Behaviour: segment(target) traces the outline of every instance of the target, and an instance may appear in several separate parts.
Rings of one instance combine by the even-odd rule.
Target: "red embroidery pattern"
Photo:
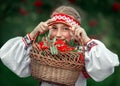
[[[52,18],[52,21],[56,23],[58,22],[65,23],[65,24],[73,26],[74,24],[74,26],[79,25],[80,25],[80,22],[79,22],[72,17],[68,15],[64,14],[54,14]]]
[[[29,34],[26,35],[26,36],[22,38],[23,41],[26,47],[24,48],[27,49],[28,47],[29,46],[32,44],[33,40],[31,39]]]
[[[93,41],[91,42],[87,45],[87,50],[90,51],[92,47],[96,46],[98,44]]]
[[[82,71],[83,76],[86,78],[91,78],[87,72],[85,68],[85,66]]]

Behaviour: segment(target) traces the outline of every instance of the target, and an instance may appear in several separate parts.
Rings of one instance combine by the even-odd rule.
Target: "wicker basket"
[[[50,82],[54,83],[63,84],[71,86],[75,85],[75,83],[79,76],[81,71],[84,66],[84,62],[83,59],[77,58],[80,57],[80,53],[76,52],[59,52],[59,54],[55,55],[53,55],[51,54],[49,49],[41,50],[37,48],[38,44],[37,43],[33,43],[32,50],[31,48],[30,54],[31,62],[30,64],[31,68],[31,72],[32,76],[36,79]],[[68,58],[72,56],[73,56],[75,57],[73,58]],[[44,51],[45,55],[42,54]],[[64,58],[68,57],[67,58],[67,59]],[[62,58],[57,58],[60,57]],[[65,60],[62,60],[63,59]]]

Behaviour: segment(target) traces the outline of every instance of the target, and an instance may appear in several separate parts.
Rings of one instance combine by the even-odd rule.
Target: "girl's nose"
[[[57,39],[58,38],[61,38],[62,34],[60,33],[62,33],[59,29],[56,34]]]

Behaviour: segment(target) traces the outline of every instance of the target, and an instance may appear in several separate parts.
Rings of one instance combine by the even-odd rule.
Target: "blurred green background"
[[[76,6],[80,9],[80,13],[82,18],[81,26],[86,30],[88,34],[91,38],[95,38],[100,40],[112,51],[118,54],[119,57],[120,55],[120,29],[120,0],[1,0],[0,3],[0,47],[8,40],[11,38],[18,36],[23,36],[27,34],[25,33],[31,32],[34,28],[40,21],[44,21],[48,19],[49,18],[51,13],[54,9],[57,6],[68,3]],[[38,86],[38,81],[35,80],[31,77],[24,78],[20,78],[3,65],[3,64],[0,60],[0,86]],[[88,86],[120,86],[120,68],[116,66],[115,70],[114,74],[113,74],[102,82],[95,82],[94,80],[90,79],[88,79]]]

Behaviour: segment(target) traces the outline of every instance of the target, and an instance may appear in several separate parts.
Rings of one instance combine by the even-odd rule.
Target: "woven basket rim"
[[[62,68],[72,70],[81,70],[81,67],[85,66],[84,65],[84,61],[80,61],[80,63],[78,63],[78,62],[73,60],[69,61],[65,60],[60,60],[56,59],[58,60],[45,56],[39,54],[39,52],[43,50],[38,49],[35,43],[33,46],[34,49],[36,49],[36,52],[32,51],[31,49],[30,54],[30,58],[36,60],[36,61],[38,64],[42,64],[54,67],[59,68],[59,67]],[[72,52],[70,53],[79,54],[76,52]]]

